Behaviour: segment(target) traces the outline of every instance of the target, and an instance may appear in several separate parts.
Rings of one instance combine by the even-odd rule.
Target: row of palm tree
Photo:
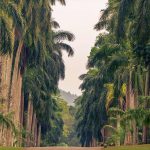
[[[73,41],[74,39],[74,35],[68,31],[64,31],[58,30],[59,25],[52,17],[52,7],[56,2],[56,0],[7,0],[9,1],[2,0],[0,3],[0,49],[2,61],[1,82],[2,85],[7,84],[6,95],[2,95],[6,102],[7,110],[1,113],[4,114],[7,112],[14,112],[13,120],[15,125],[19,128],[19,132],[22,132],[23,130],[27,131],[26,134],[20,135],[11,138],[9,143],[6,142],[6,145],[11,145],[17,141],[19,146],[24,141],[23,146],[35,146],[39,145],[40,137],[44,140],[46,133],[52,131],[53,124],[60,124],[60,128],[63,123],[61,119],[58,115],[59,108],[55,100],[52,95],[57,93],[58,89],[58,83],[59,79],[64,79],[65,75],[65,67],[62,56],[62,51],[65,50],[68,54],[68,56],[72,56],[74,52],[71,46],[65,43],[64,40]],[[6,71],[3,60],[11,63],[6,66]],[[63,5],[65,5],[65,0],[57,0]],[[6,74],[7,81],[4,82],[3,74]],[[11,137],[11,133],[7,135]],[[6,135],[5,141],[7,137]]]
[[[109,0],[106,9],[102,10],[100,19],[94,28],[99,31],[105,29],[106,31],[98,36],[95,44],[91,51],[88,61],[87,67],[89,70],[87,74],[80,76],[83,81],[81,85],[82,95],[76,103],[78,108],[77,115],[78,122],[77,125],[77,130],[82,146],[95,146],[99,140],[106,142],[105,135],[108,141],[108,137],[112,137],[112,133],[105,129],[105,127],[110,127],[117,128],[117,131],[124,129],[122,144],[135,144],[139,142],[140,138],[143,143],[148,143],[149,136],[149,110],[150,78],[149,79],[150,65],[149,45],[150,39],[150,20],[148,19],[150,16],[150,3],[146,0],[131,1],[127,0]],[[131,114],[125,122],[128,129],[121,124],[120,119],[126,117],[126,115],[122,116],[122,114]],[[111,127],[109,124],[109,112],[116,114],[114,116],[110,115],[116,122],[111,123]],[[118,135],[120,136],[119,132],[118,133],[115,144],[120,146],[121,139]],[[141,97],[144,105],[141,109],[140,103]],[[141,116],[137,118],[137,113]],[[137,135],[142,132],[141,136]],[[144,113],[144,117],[140,114]],[[142,124],[139,124],[140,120]]]

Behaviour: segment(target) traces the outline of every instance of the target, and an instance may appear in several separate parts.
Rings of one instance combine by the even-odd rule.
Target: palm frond
[[[53,5],[55,5],[56,1],[60,2],[62,5],[66,5],[66,4],[65,0],[50,0],[50,3]]]
[[[73,41],[75,38],[75,36],[71,33],[67,31],[59,31],[55,33],[54,36],[54,41],[60,41],[64,40]]]
[[[74,52],[73,48],[69,45],[65,43],[59,42],[61,43],[57,43],[57,48],[61,50],[65,50],[68,54],[68,56],[73,56]]]

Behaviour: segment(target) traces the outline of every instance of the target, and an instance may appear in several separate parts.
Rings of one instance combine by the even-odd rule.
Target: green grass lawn
[[[150,150],[150,145],[138,145],[134,146],[128,146],[114,147],[109,147],[105,149],[107,150]]]
[[[24,150],[22,148],[18,148],[10,147],[0,147],[0,150]]]

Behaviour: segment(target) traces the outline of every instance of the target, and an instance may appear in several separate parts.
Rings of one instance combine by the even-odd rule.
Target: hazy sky
[[[91,48],[94,44],[96,37],[99,33],[93,30],[94,25],[97,23],[100,15],[100,10],[106,8],[106,5],[108,0],[66,0],[66,6],[62,6],[57,3],[57,4],[53,9],[53,18],[58,21],[61,27],[61,29],[70,31],[75,34],[76,40],[70,44],[75,49],[75,53],[74,57],[70,57],[69,59],[65,53],[63,57],[64,57],[66,68],[66,75],[65,80],[61,81],[60,82],[59,86],[60,88],[70,92],[73,93],[80,95],[81,93],[79,87],[81,83],[81,82],[78,78],[81,74],[86,73],[87,56],[89,56],[90,50]]]

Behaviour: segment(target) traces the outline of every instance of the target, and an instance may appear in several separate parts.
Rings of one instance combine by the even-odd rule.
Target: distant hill
[[[69,92],[67,92],[63,90],[60,89],[60,94],[63,99],[69,104],[67,105],[74,105],[73,101],[74,103],[74,101],[78,96]]]

